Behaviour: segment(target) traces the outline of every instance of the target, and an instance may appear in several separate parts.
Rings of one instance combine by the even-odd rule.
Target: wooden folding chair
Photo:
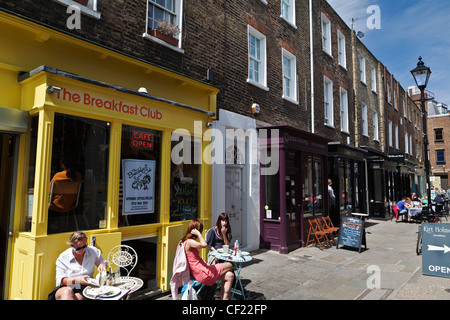
[[[337,237],[338,235],[339,227],[334,227],[334,226],[329,216],[324,216],[326,217],[322,217],[323,222],[327,229],[331,231],[332,235],[333,236]]]
[[[316,220],[321,230],[325,232],[329,241],[330,241],[331,238],[331,242],[332,241],[335,246],[336,244],[336,243],[334,239],[333,230],[329,229],[326,223],[320,218],[316,218]]]
[[[310,226],[307,239],[306,246],[309,246],[309,240],[311,235],[312,237],[313,244],[314,244],[318,243],[320,247],[321,250],[323,250],[321,243],[323,240],[327,245],[328,247],[332,247],[329,241],[327,236],[327,232],[323,231],[320,226],[316,218],[314,219],[308,219],[308,222]]]

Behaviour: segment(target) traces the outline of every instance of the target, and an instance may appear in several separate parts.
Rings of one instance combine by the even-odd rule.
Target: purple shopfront
[[[261,166],[260,185],[260,226],[261,234],[260,247],[278,251],[285,254],[294,249],[305,246],[309,228],[307,219],[328,215],[327,157],[329,140],[319,136],[287,126],[258,127],[260,134]],[[265,163],[269,157],[274,161],[277,151],[279,156],[279,170],[272,174],[264,174]]]

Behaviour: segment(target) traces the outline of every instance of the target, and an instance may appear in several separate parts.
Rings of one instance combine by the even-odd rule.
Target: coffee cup
[[[223,247],[222,248],[224,253],[227,254],[228,254],[229,248],[229,246],[227,245],[223,245]]]

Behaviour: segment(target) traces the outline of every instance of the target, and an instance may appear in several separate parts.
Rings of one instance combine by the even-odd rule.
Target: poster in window
[[[155,178],[155,174],[156,160],[147,160],[125,159],[122,160],[123,188],[123,215],[141,214],[154,213]]]

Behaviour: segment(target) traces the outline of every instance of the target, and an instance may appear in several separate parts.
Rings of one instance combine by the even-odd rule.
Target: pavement
[[[413,223],[369,219],[365,221],[367,249],[363,245],[360,253],[356,250],[340,246],[321,249],[316,246],[311,246],[294,250],[286,254],[281,254],[276,251],[261,249],[251,252],[252,260],[244,266],[241,272],[242,282],[247,293],[247,300],[450,300],[450,278],[428,276],[422,274],[422,256],[416,255],[416,243],[419,224]],[[167,293],[153,298],[151,300],[171,300],[171,294]]]

